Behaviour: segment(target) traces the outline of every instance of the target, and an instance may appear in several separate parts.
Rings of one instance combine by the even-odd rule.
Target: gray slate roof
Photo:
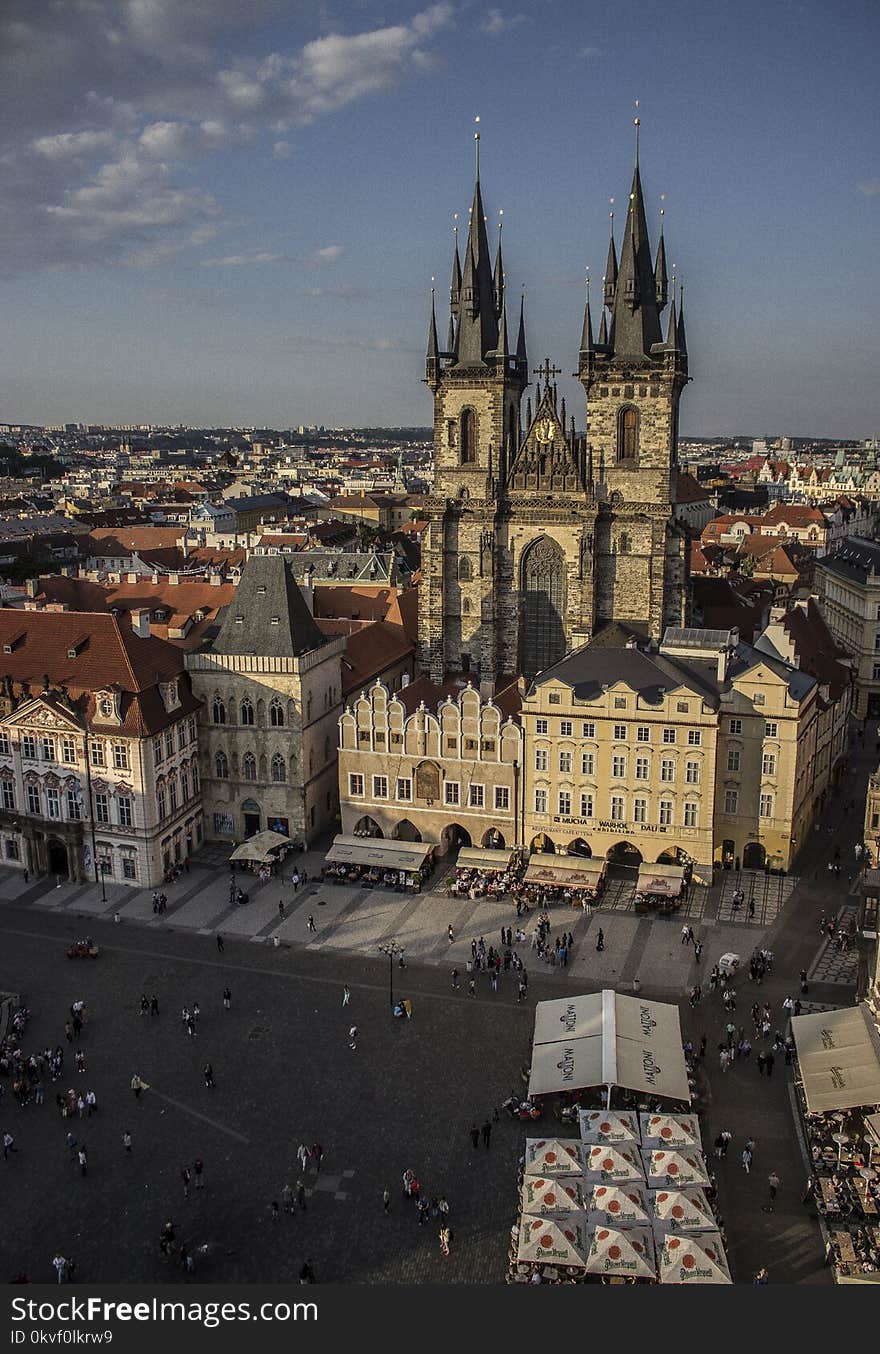
[[[234,655],[257,655],[271,657],[298,657],[324,644],[327,640],[315,623],[286,559],[280,556],[252,556],[246,564],[234,598],[226,609],[217,637],[211,646],[218,653]]]

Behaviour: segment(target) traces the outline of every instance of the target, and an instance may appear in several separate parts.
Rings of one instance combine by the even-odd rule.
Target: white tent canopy
[[[438,845],[433,842],[415,842],[393,839],[356,837],[341,834],[336,836],[326,857],[327,861],[379,868],[383,868],[414,872],[420,869],[429,853]]]
[[[504,872],[509,868],[513,860],[514,852],[513,848],[503,849],[496,849],[473,847],[462,847],[459,852],[456,862],[456,869],[475,869],[487,872]]]
[[[270,830],[263,830],[246,840],[231,853],[230,860],[235,861],[243,860],[262,863],[277,858],[275,852],[280,848],[289,848],[292,844],[289,836]]]
[[[636,885],[636,892],[675,897],[679,896],[684,888],[685,878],[684,866],[662,864],[643,864],[640,869]]]
[[[628,1089],[690,1103],[691,1098],[681,1038],[678,1007],[670,1004],[630,997],[606,990],[600,993],[537,1003],[529,1095],[604,1085],[620,1085]]]
[[[525,876],[525,883],[538,883],[553,886],[596,889],[605,872],[606,862],[603,858],[591,858],[573,855],[559,855],[551,853],[535,853],[530,857]]]
[[[807,1108],[810,1114],[880,1104],[880,1040],[868,1010],[863,1003],[856,1007],[794,1017],[791,1021]]]

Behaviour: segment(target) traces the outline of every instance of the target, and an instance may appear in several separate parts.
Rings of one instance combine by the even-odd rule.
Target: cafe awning
[[[606,862],[603,858],[595,858],[571,855],[559,855],[551,853],[536,853],[530,857],[525,876],[525,882],[543,884],[550,886],[576,888],[596,888],[605,872]]]
[[[494,849],[470,847],[460,849],[456,863],[456,869],[466,868],[490,872],[504,872],[510,867],[514,854],[513,849]]]
[[[241,861],[264,862],[276,859],[279,848],[289,848],[292,844],[289,836],[270,830],[265,830],[255,834],[240,845],[231,853],[230,861]]]
[[[419,870],[429,854],[438,844],[433,842],[418,842],[337,835],[325,859],[329,862],[413,872]]]
[[[795,1017],[791,1021],[807,1108],[810,1114],[880,1104],[880,1038],[867,1007],[863,1002],[860,1006]]]
[[[659,863],[650,865],[643,864],[639,871],[636,887],[636,892],[675,897],[679,896],[684,885],[684,866]]]
[[[598,993],[537,1003],[529,1095],[601,1085],[618,1085],[648,1094],[668,1097],[690,1103],[691,1099],[681,1037],[679,1013],[676,1005],[626,996],[608,990]]]

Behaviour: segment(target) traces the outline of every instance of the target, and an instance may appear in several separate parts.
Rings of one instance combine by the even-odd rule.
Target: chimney
[[[136,584],[139,577],[137,573],[133,572],[126,573],[126,578],[125,580],[127,584]]]
[[[179,573],[171,573],[167,576],[168,580],[168,583],[173,586],[179,585],[180,579]]]
[[[215,587],[221,586],[223,581],[221,574],[218,572],[213,572],[209,574],[209,579],[208,579],[210,586]]]
[[[39,578],[29,578],[26,582],[26,593],[29,598],[35,598],[39,589]]]
[[[150,638],[150,612],[148,608],[138,608],[131,611],[130,615],[133,633],[139,637],[144,638]]]

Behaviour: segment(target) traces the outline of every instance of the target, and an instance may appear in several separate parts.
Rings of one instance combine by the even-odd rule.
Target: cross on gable
[[[549,358],[545,358],[544,363],[533,371],[534,374],[544,378],[545,384],[549,384],[552,377],[561,374],[561,369],[552,366]]]

